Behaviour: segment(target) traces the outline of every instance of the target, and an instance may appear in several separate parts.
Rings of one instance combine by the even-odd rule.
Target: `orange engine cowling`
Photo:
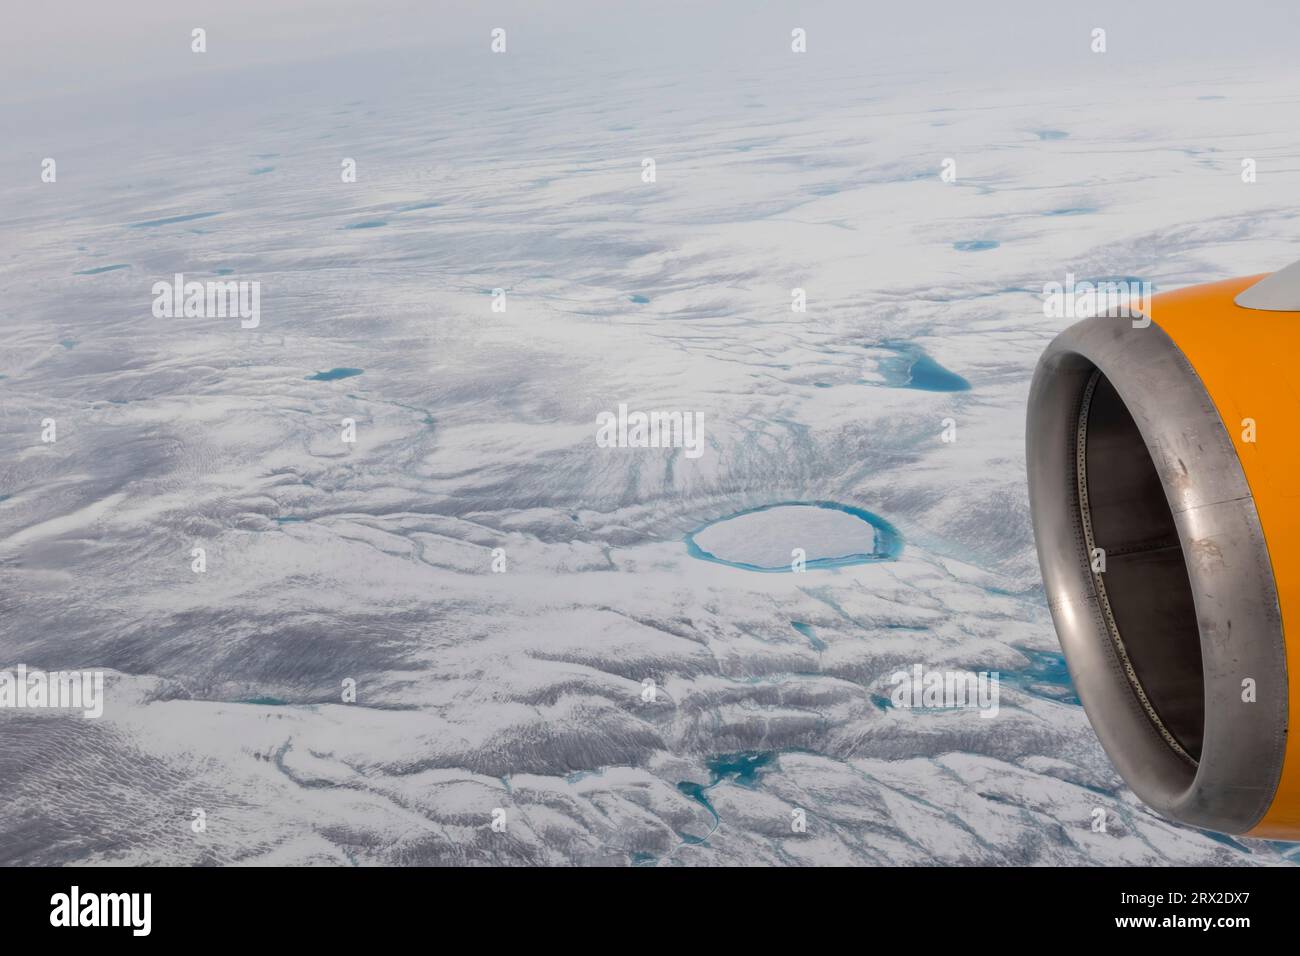
[[[1300,839],[1300,735],[1288,735],[1300,724],[1300,481],[1300,262],[1277,273],[1198,286],[1157,295],[1140,316],[1131,313],[1084,319],[1057,336],[1040,359],[1031,388],[1027,425],[1027,462],[1032,518],[1048,602],[1078,695],[1103,746],[1125,781],[1143,801],[1175,820],[1214,830],[1277,839]]]

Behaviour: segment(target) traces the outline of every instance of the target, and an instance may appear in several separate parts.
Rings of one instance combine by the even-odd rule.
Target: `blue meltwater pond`
[[[355,376],[363,374],[364,369],[352,368],[342,367],[344,368],[335,368],[325,371],[321,371],[306,377],[306,380],[313,381],[331,381]]]
[[[751,509],[713,521],[686,536],[688,551],[693,557],[747,570],[763,572],[791,572],[795,548],[803,550],[807,569],[832,568],[895,559],[902,549],[902,535],[888,522],[872,512],[831,501],[777,503]]]
[[[972,387],[966,379],[944,367],[915,344],[904,342],[886,342],[874,348],[890,353],[879,359],[877,366],[886,386],[936,392],[950,392],[967,391]]]

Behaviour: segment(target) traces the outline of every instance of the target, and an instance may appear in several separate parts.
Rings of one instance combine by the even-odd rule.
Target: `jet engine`
[[[1288,735],[1300,720],[1300,646],[1300,262],[1276,273],[1195,286],[1157,295],[1136,314],[1125,309],[1077,322],[1055,338],[1040,359],[1031,386],[1027,419],[1027,467],[1032,520],[1047,599],[1079,700],[1117,772],[1146,804],[1176,821],[1216,831],[1275,839],[1300,840],[1300,735]]]

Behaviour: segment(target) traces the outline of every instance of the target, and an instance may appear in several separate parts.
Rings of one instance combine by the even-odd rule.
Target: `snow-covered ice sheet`
[[[107,669],[104,718],[0,712],[0,863],[269,863],[1282,863],[1282,847],[1200,833],[1162,821],[1121,785],[1069,689],[1038,581],[1023,475],[1023,408],[1036,356],[1068,320],[1045,319],[1038,292],[1066,276],[1139,276],[1161,288],[1273,268],[1300,257],[1291,231],[1300,205],[1295,79],[1227,70],[1197,79],[1158,64],[1026,85],[948,76],[923,62],[894,71],[794,60],[780,36],[768,61],[709,72],[481,58],[452,72],[417,56],[350,95],[332,95],[346,64],[311,64],[322,87],[261,96],[226,88],[109,106],[69,126],[47,111],[16,112],[0,150],[14,169],[59,156],[58,185],[7,177],[0,212],[0,665]],[[834,502],[882,516],[904,542],[893,560],[768,575],[697,559],[686,536],[716,520],[780,502]],[[1003,674],[999,716],[891,708],[889,675],[915,665]],[[151,286],[175,275],[261,282],[261,322],[153,317]],[[619,405],[700,413],[707,440],[698,460],[674,448],[597,448],[596,417]],[[761,563],[789,564],[792,547],[829,558],[875,540],[868,524],[828,509],[767,531]],[[967,382],[968,391],[896,387],[876,366],[903,342]],[[1268,171],[1249,187],[1237,175],[1244,154]],[[251,72],[247,90],[277,90],[272,74]],[[339,181],[342,158],[358,160],[357,183]],[[957,158],[957,182],[940,180],[943,158]],[[807,833],[792,832],[791,809],[807,811]],[[806,290],[807,312],[791,311],[793,288]],[[57,421],[57,442],[41,442],[43,420]]]

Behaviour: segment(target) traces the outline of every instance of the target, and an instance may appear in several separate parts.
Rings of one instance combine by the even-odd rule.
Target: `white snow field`
[[[1037,355],[1070,320],[1044,318],[1044,282],[1132,276],[1164,288],[1278,268],[1300,257],[1299,77],[1292,71],[1145,62],[1114,19],[1114,67],[1092,69],[1085,22],[1072,70],[1012,71],[1011,35],[978,66],[949,67],[926,48],[885,65],[871,56],[818,59],[833,17],[794,55],[784,14],[763,56],[672,58],[648,35],[637,59],[552,54],[516,30],[507,55],[492,57],[485,19],[453,61],[420,51],[248,67],[226,77],[216,30],[203,75],[5,107],[0,241],[0,668],[104,669],[107,699],[101,720],[42,710],[0,709],[0,863],[715,864],[1272,864],[1289,862],[1287,846],[1176,827],[1140,804],[1113,771],[1070,687],[1041,591],[1023,481],[1025,400]],[[1000,714],[892,708],[889,675],[914,666],[1000,673]],[[686,537],[725,517],[752,513],[758,527],[712,525],[711,543],[740,562],[770,567],[873,549],[873,528],[847,512],[807,507],[774,516],[768,505],[824,502],[863,510],[897,528],[902,547],[892,559],[768,574],[694,557]],[[619,407],[699,414],[706,435],[699,459],[674,448],[596,447],[596,417]],[[153,285],[186,280],[260,282],[259,326],[228,317],[155,318]],[[966,381],[968,389],[901,387],[877,366],[905,346]],[[45,156],[58,158],[57,183],[39,181]],[[1242,183],[1242,157],[1258,161],[1258,181]]]

